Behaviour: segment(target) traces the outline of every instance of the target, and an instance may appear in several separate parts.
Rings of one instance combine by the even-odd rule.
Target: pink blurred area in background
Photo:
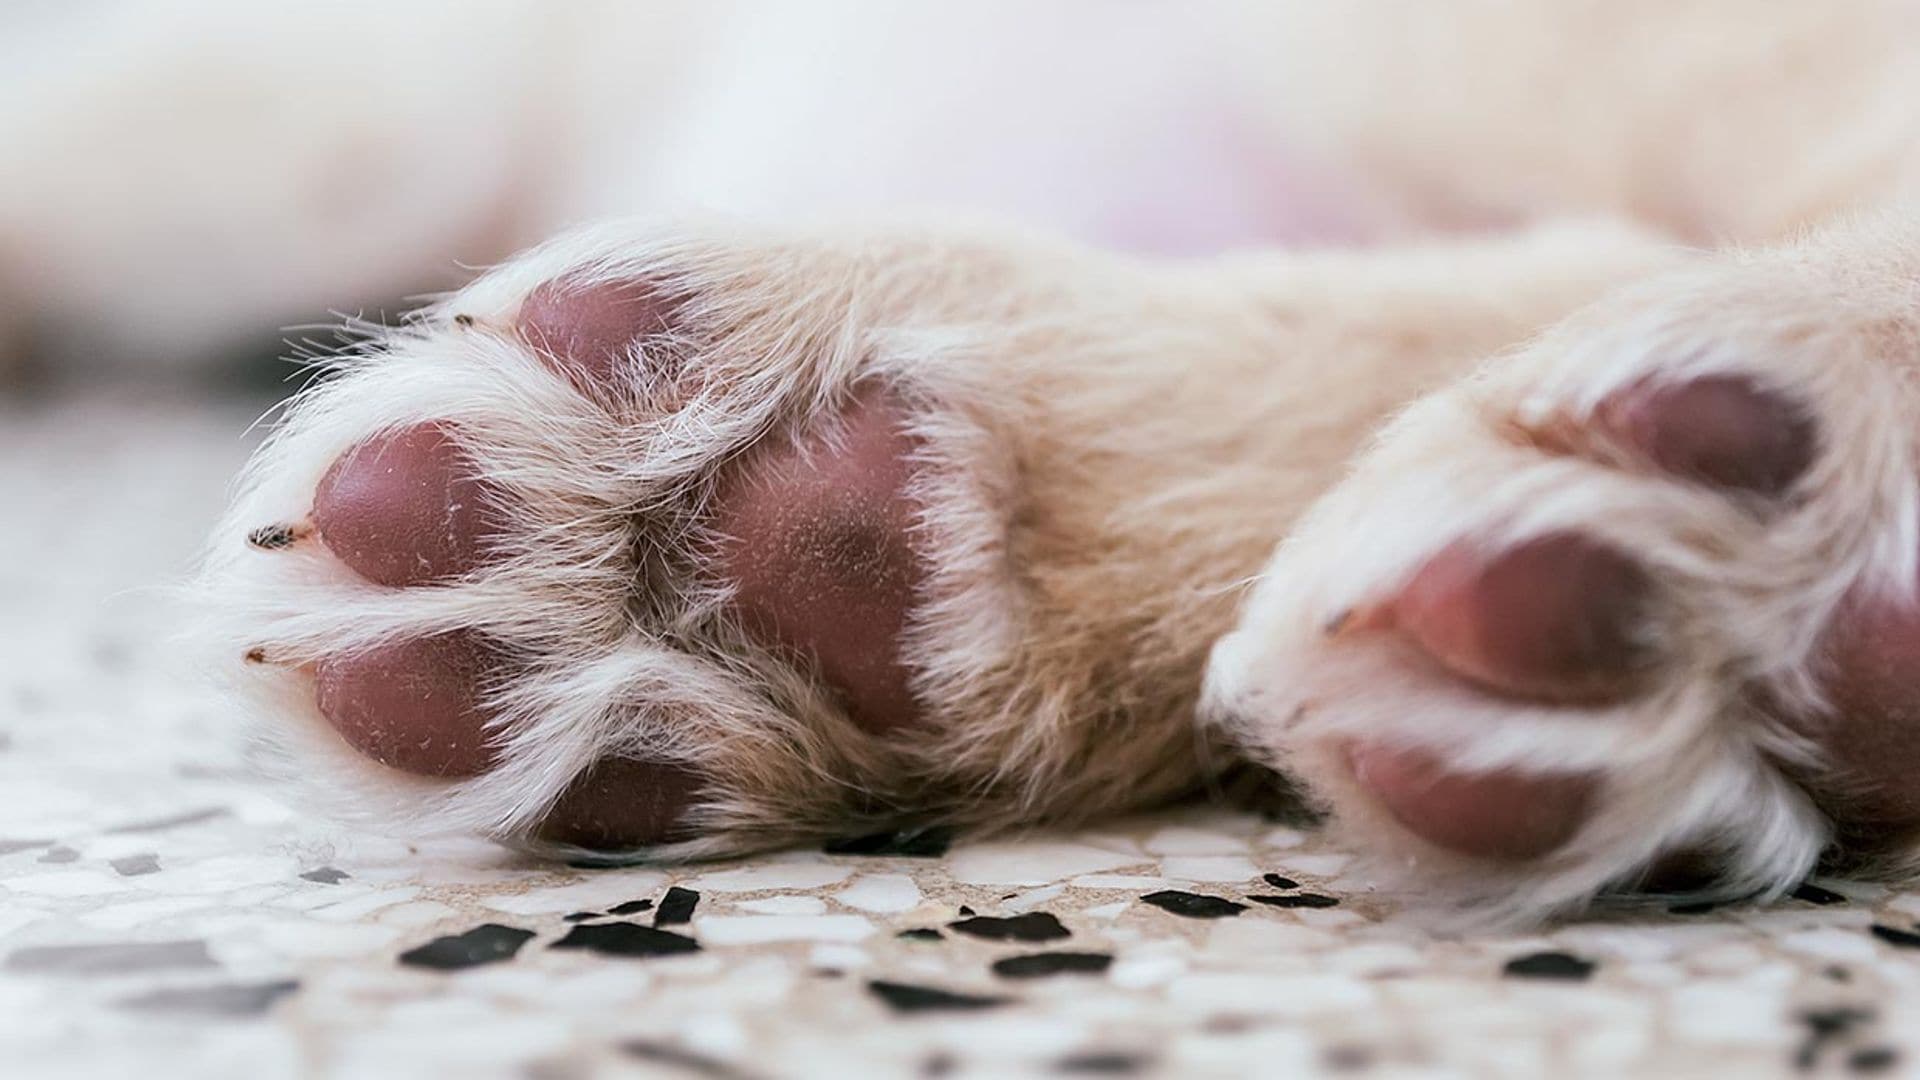
[[[1141,252],[1188,254],[1361,235],[1337,179],[1303,162],[1257,108],[1241,5],[1091,2],[933,4],[537,3],[516,0],[352,2],[298,8],[220,0],[167,5],[29,0],[0,14],[0,317],[13,327],[1,348],[71,375],[114,371],[148,381],[205,368],[208,355],[276,344],[282,327],[329,322],[339,312],[391,317],[413,296],[457,285],[465,267],[490,263],[571,223],[608,216],[710,212],[796,218],[932,213],[993,216]]]

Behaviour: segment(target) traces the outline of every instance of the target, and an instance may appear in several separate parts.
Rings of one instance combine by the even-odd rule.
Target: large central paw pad
[[[732,607],[757,640],[805,655],[844,698],[853,720],[870,731],[889,731],[912,723],[919,713],[900,654],[908,613],[925,580],[925,564],[909,540],[917,509],[909,494],[914,444],[901,425],[901,408],[878,389],[868,389],[806,442],[762,445],[727,473],[713,502],[712,527],[724,538],[714,571],[732,585]]]

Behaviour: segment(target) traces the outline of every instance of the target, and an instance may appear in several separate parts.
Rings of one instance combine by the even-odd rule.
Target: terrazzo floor
[[[170,660],[165,581],[183,567],[245,449],[245,412],[146,398],[0,414],[0,1076],[15,1077],[696,1077],[1132,1075],[1617,1076],[1920,1075],[1920,894],[1819,882],[1771,909],[1622,913],[1527,936],[1448,936],[1425,931],[1312,835],[1250,815],[1190,808],[1074,833],[970,844],[928,834],[693,868],[594,870],[535,864],[476,842],[414,847],[302,817],[245,773],[221,701]]]

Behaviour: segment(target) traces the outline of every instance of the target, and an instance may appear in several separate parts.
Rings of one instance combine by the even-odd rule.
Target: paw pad
[[[535,834],[543,841],[596,851],[622,851],[685,839],[685,813],[700,795],[702,780],[695,770],[676,764],[610,757],[601,759],[576,778],[548,812]]]
[[[376,435],[343,454],[322,478],[315,492],[312,519],[324,545],[350,569],[377,585],[404,587],[457,578],[480,568],[498,528],[489,515],[499,496],[493,487],[473,476],[473,465],[456,441],[450,424],[422,423]]]
[[[1810,467],[1817,449],[1813,421],[1789,400],[1744,376],[1705,376],[1678,383],[1642,382],[1610,396],[1597,411],[1594,423],[1671,475],[1729,490],[1771,497],[1783,495]]]
[[[672,334],[685,299],[644,281],[620,280],[590,282],[564,276],[534,288],[524,300],[515,325],[524,340],[586,393],[617,386],[628,373],[622,370],[640,342]]]
[[[1357,782],[1404,828],[1428,842],[1463,855],[1507,861],[1541,858],[1564,846],[1584,825],[1599,785],[1596,778],[1587,774],[1526,774],[1511,770],[1470,773],[1450,771],[1437,759],[1418,750],[1361,744],[1349,748],[1348,763]]]
[[[869,731],[884,732],[911,725],[919,715],[899,652],[908,613],[926,576],[926,565],[909,540],[917,511],[909,495],[914,442],[902,429],[902,410],[879,386],[868,386],[837,418],[838,429],[807,445],[777,444],[763,447],[725,479],[713,502],[712,527],[722,538],[716,573],[733,585],[732,608],[750,634],[765,645],[793,650],[817,663],[826,682],[841,694],[854,721]]]
[[[479,703],[483,687],[499,677],[503,665],[498,652],[472,633],[459,631],[434,636],[405,639],[318,662],[314,672],[316,702],[321,713],[350,746],[378,763],[415,775],[433,777],[473,777],[488,771],[497,761],[496,733],[490,730],[490,716]]]
[[[1644,635],[1653,581],[1637,563],[1615,550],[1575,533],[1543,536],[1489,556],[1465,542],[1447,548],[1415,572],[1408,584],[1386,602],[1356,615],[1340,629],[1389,628],[1402,632],[1421,650],[1453,674],[1495,692],[1521,698],[1568,703],[1611,701],[1630,691],[1652,659]]]

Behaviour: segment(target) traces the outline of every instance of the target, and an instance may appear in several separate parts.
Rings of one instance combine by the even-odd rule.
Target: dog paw
[[[1084,650],[1048,649],[1047,604],[1023,595],[1008,552],[1029,547],[1013,460],[1036,423],[1017,388],[1037,346],[1008,331],[1008,307],[1031,291],[1006,253],[907,235],[826,242],[686,230],[661,233],[603,228],[561,240],[516,259],[380,339],[301,396],[250,467],[201,579],[210,641],[235,660],[267,761],[332,808],[412,831],[472,831],[552,854],[706,856],[926,821],[990,825],[1086,813],[1163,797],[1194,777],[1191,737],[1170,706],[1151,722],[1156,738],[1104,741],[1067,683],[1086,683]]]
[[[1527,919],[1577,908],[1603,892],[1636,891],[1723,897],[1780,894],[1817,866],[1862,874],[1910,871],[1920,827],[1920,598],[1914,590],[1920,528],[1912,436],[1919,420],[1909,387],[1920,330],[1900,291],[1870,290],[1801,250],[1658,278],[1600,303],[1401,414],[1280,547],[1211,658],[1205,708],[1257,752],[1304,777],[1347,832],[1400,884],[1479,919]]]

